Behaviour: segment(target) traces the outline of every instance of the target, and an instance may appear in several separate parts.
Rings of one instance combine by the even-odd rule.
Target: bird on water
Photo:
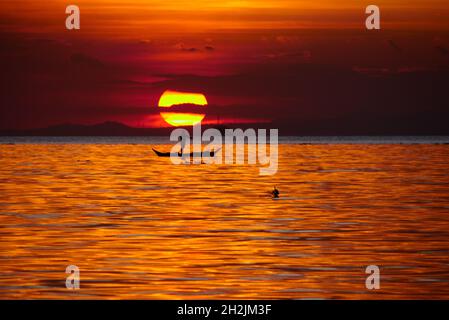
[[[276,187],[275,185],[274,188],[271,193],[274,199],[275,198],[279,198],[280,191],[279,193],[279,191]]]

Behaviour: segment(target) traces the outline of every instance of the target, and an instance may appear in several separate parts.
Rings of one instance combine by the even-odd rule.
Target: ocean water
[[[133,138],[115,137],[51,138],[1,137],[0,142],[0,298],[58,299],[273,299],[449,299],[449,146],[447,137],[289,137],[281,138],[278,173],[273,176],[259,176],[259,165],[172,165],[169,159],[156,157],[151,150],[152,146],[163,151],[171,149],[166,138]],[[80,270],[80,290],[71,291],[65,288],[67,265],[77,265]],[[366,290],[367,265],[378,265],[381,273],[379,290]],[[274,185],[281,191],[281,198],[273,201],[269,194]]]

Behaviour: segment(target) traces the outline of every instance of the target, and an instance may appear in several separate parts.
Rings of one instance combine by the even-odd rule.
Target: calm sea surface
[[[447,137],[426,137],[282,138],[279,148],[279,170],[275,176],[259,176],[259,165],[172,165],[169,159],[155,157],[150,146],[168,152],[171,146],[162,138],[2,138],[0,142],[0,299],[25,298],[101,299],[108,298],[176,299],[265,298],[301,299],[305,298],[374,299],[400,298],[449,299],[449,146]],[[376,264],[381,269],[381,290],[370,291],[365,288],[365,267]],[[81,290],[70,291],[65,288],[66,266],[77,265],[81,272]],[[268,194],[275,184],[280,191],[282,198],[273,201]]]

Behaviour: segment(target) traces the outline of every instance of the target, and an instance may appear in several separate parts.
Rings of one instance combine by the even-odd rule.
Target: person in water
[[[182,137],[178,137],[178,141],[182,142],[181,143],[181,148],[179,152],[178,150],[178,156],[181,157],[183,156],[183,151],[185,146],[185,142],[182,139]]]
[[[272,192],[271,193],[274,199],[275,198],[279,198],[280,191],[279,193],[279,191],[276,187],[275,185],[274,188]]]

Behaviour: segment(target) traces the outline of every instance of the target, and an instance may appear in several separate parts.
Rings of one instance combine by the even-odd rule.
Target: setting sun
[[[199,93],[195,93],[179,92],[175,91],[167,90],[162,95],[159,100],[158,106],[164,108],[170,108],[176,106],[180,106],[180,107],[189,105],[202,106],[207,106],[207,100],[204,94]],[[200,122],[204,119],[205,115],[204,113],[178,112],[171,112],[160,112],[161,117],[169,124],[173,126],[187,126],[194,125]]]

